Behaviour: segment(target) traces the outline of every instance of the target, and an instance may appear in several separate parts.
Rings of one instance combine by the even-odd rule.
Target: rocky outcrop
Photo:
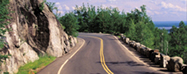
[[[170,61],[168,61],[167,68],[169,71],[173,71],[177,72],[182,70],[183,60],[181,57],[171,57]]]
[[[8,59],[4,60],[0,68],[2,70],[1,73],[5,72],[9,72],[10,74],[18,72],[18,68],[23,65],[29,62],[32,62],[40,58],[37,56],[46,54],[54,56],[59,57],[63,55],[69,51],[71,47],[75,46],[76,42],[77,44],[76,38],[67,35],[63,30],[60,24],[53,13],[51,11],[45,3],[41,3],[44,1],[42,0],[8,0],[10,1],[9,8],[9,9],[14,12],[10,13],[10,15],[12,18],[8,21],[11,23],[5,27],[9,29],[10,29],[5,35],[7,44],[0,52],[1,55],[11,55]]]
[[[187,74],[187,66],[184,66],[184,69],[182,70],[183,74]]]
[[[160,62],[160,66],[164,68],[165,68],[168,63],[168,62],[170,59],[170,57],[168,55],[160,54],[161,59]]]

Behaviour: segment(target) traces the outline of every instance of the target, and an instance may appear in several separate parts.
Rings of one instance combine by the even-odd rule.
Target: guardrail
[[[160,65],[160,67],[167,68],[167,70],[177,72],[181,71],[185,74],[187,74],[187,65],[185,64],[183,64],[183,59],[180,57],[175,56],[177,57],[171,57],[162,53],[158,52],[160,51],[156,49],[154,50],[153,50],[150,48],[149,48],[142,44],[138,42],[131,40],[129,40],[131,39],[126,37],[122,34],[120,34],[121,39],[120,37],[120,39],[125,43],[134,48],[136,49],[134,50],[136,50],[143,55],[144,55],[148,58],[153,62],[158,65]]]

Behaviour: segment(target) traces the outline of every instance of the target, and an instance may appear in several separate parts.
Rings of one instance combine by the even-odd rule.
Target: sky
[[[148,16],[154,21],[187,21],[187,0],[46,0],[49,2],[54,2],[56,6],[57,8],[58,6],[59,13],[63,14],[67,13],[71,11],[75,8],[76,5],[80,6],[84,3],[86,7],[87,3],[89,3],[89,5],[93,5],[97,7],[97,6],[110,7],[117,7],[120,11],[129,12],[132,10],[136,9],[134,8],[140,9],[140,6],[145,5],[146,5],[146,11]]]

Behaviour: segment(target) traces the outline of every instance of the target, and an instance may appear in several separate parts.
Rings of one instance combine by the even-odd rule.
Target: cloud
[[[166,9],[169,9],[177,11],[187,12],[187,10],[186,9],[179,6],[178,5],[174,5],[170,3],[161,2],[161,6]]]
[[[107,8],[107,6],[103,4],[100,6],[104,9],[105,8]]]
[[[111,3],[116,2],[116,0],[106,0],[109,1]]]
[[[63,5],[63,6],[66,10],[70,10],[70,9],[67,5]]]
[[[154,4],[158,4],[158,2],[156,1],[151,1],[153,0],[149,1]]]
[[[154,15],[154,14],[151,10],[147,10],[148,15]]]
[[[158,15],[161,14],[160,12],[156,11],[153,12]]]
[[[60,5],[60,3],[58,2],[54,3],[57,5]]]
[[[60,10],[62,10],[62,6],[59,5],[58,8]]]
[[[75,10],[75,7],[72,7],[73,10]]]
[[[59,11],[56,13],[64,14],[64,12],[63,11]]]
[[[109,5],[113,8],[116,8],[118,6],[114,5]]]
[[[179,1],[184,1],[185,2],[186,1],[187,3],[187,0],[181,0]]]
[[[187,0],[46,0],[50,2],[55,2],[55,6],[58,7],[59,11],[59,13],[63,13],[65,14],[66,12],[71,11],[75,8],[75,5],[82,6],[83,1],[84,2],[86,7],[88,3],[97,7],[102,5],[103,8],[109,7],[111,6],[113,8],[118,7],[120,11],[124,10],[126,12],[124,13],[130,12],[135,9],[135,8],[140,9],[140,6],[144,4],[145,5],[146,5],[147,14],[154,19],[153,20],[153,21],[172,20],[186,20],[187,18],[185,17],[187,12],[186,6]],[[177,17],[175,18],[170,18],[172,17]],[[179,16],[176,15],[178,14]]]

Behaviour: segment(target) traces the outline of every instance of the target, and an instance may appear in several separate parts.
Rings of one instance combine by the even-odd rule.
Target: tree
[[[60,23],[64,26],[65,26],[64,32],[65,31],[68,35],[71,35],[75,37],[78,36],[78,31],[76,31],[80,28],[79,27],[77,19],[73,13],[74,12],[69,12],[71,13],[67,13],[59,19]]]
[[[134,23],[134,19],[131,19],[131,23],[129,23],[128,30],[125,34],[126,36],[127,34],[127,38],[128,37],[132,40],[136,40],[137,35],[136,30],[136,25]]]
[[[49,2],[45,1],[45,2],[49,8],[50,11],[54,13],[57,19],[59,19],[61,14],[61,13],[58,12],[58,8],[56,6],[55,8],[55,3],[51,2]],[[56,13],[53,12],[56,11]]]
[[[155,28],[154,37],[155,35],[154,44],[154,49],[159,49],[161,53],[162,53],[167,54],[168,54],[168,52],[166,53],[167,49],[169,43],[170,37],[167,30],[165,29],[161,29]]]
[[[169,41],[170,45],[169,54],[171,56],[179,56],[183,58],[185,57],[184,54],[185,53],[187,52],[187,27],[182,20],[179,24],[179,28],[178,28],[174,26],[172,28],[170,31],[170,34],[168,35],[170,35],[172,39]]]
[[[8,3],[9,5],[9,0],[0,0],[0,48],[1,50],[4,46],[5,42],[3,38],[4,38],[4,35],[6,31],[8,31],[8,29],[6,28],[6,24],[7,26],[9,24],[8,19],[10,19],[9,15],[8,17],[9,11],[8,6],[9,8]],[[11,55],[1,55],[0,53],[0,66],[3,61],[1,60],[5,60],[7,58],[9,58],[7,57]],[[6,72],[5,72],[3,73],[8,73]]]
[[[78,24],[80,27],[78,31],[81,32],[88,32],[89,27],[88,24],[88,11],[87,13],[88,8],[87,10],[88,7],[85,7],[84,3],[83,2],[83,6],[79,7],[76,5],[76,9],[75,7],[74,14],[75,14],[77,18],[79,23]]]
[[[8,31],[8,30],[5,26],[9,24],[9,22],[7,20],[11,18],[8,16],[9,12],[8,6],[9,2],[9,0],[0,0],[0,38],[1,36],[0,41],[0,48],[4,47],[4,40],[2,38],[6,31]]]

